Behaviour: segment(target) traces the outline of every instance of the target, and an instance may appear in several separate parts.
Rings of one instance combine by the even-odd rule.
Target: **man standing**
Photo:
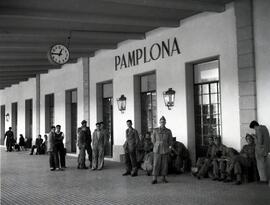
[[[122,176],[131,175],[132,177],[137,176],[137,171],[138,171],[136,155],[137,146],[139,142],[139,138],[137,130],[132,127],[132,121],[128,119],[126,123],[128,128],[126,131],[126,140],[123,146],[124,147],[125,155],[126,172]]]
[[[55,126],[53,126],[52,125],[51,130],[48,136],[48,145],[47,149],[49,154],[49,158],[50,170],[53,171],[55,170],[54,156],[55,146],[54,148],[55,140]]]
[[[92,162],[93,162],[92,166],[92,170],[96,170],[96,169],[100,170],[103,168],[104,160],[104,149],[106,140],[106,136],[107,137],[105,132],[101,130],[100,125],[100,123],[96,123],[96,129],[93,134],[93,140],[92,144],[93,148],[93,158]]]
[[[11,152],[12,150],[12,145],[14,141],[14,135],[12,129],[12,127],[9,127],[9,130],[5,133],[4,140],[6,136],[7,137],[6,142],[6,144],[7,152]]]
[[[159,128],[155,128],[153,132],[152,141],[154,145],[153,151],[154,153],[153,174],[153,177],[152,184],[156,184],[157,182],[157,176],[162,175],[163,179],[162,178],[163,183],[167,183],[169,182],[165,179],[168,173],[168,154],[170,150],[172,142],[172,134],[171,130],[165,127],[166,123],[166,119],[163,115],[160,119],[159,124],[160,122],[160,126]]]
[[[79,170],[81,168],[85,169],[86,168],[85,163],[85,150],[87,151],[90,164],[89,168],[92,168],[92,152],[91,143],[92,141],[91,136],[91,132],[89,128],[88,126],[87,128],[87,121],[85,120],[84,119],[81,123],[82,126],[78,128],[78,144],[80,151],[79,157],[78,158],[78,162],[82,163],[79,165],[78,166]]]
[[[257,164],[257,168],[259,173],[260,181],[263,183],[267,183],[268,179],[267,178],[267,155],[270,151],[270,139],[269,132],[266,126],[262,125],[258,125],[260,124],[256,121],[252,121],[249,126],[250,128],[255,130],[256,137],[255,140],[255,145],[256,143],[255,150],[255,155]]]
[[[65,169],[65,155],[64,146],[63,142],[64,136],[63,132],[61,132],[61,126],[59,125],[56,126],[55,139],[55,153],[54,151],[55,156],[55,160],[56,170],[63,170],[64,167]],[[60,157],[60,161],[59,159]],[[61,164],[61,168],[60,166]]]

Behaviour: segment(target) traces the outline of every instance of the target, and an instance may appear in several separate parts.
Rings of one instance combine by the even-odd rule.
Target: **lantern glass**
[[[8,112],[5,116],[7,122],[9,122],[10,118],[10,116]]]
[[[123,95],[121,95],[121,97],[117,99],[117,102],[119,111],[121,111],[121,113],[125,113],[124,112],[126,109],[126,97]]]
[[[167,106],[169,110],[174,106],[175,98],[175,92],[176,91],[172,90],[172,88],[169,88],[167,91],[163,92],[163,95],[165,106]]]

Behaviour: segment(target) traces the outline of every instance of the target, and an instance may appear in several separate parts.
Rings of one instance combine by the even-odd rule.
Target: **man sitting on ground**
[[[34,149],[38,149],[36,151],[36,155],[40,154],[41,147],[43,140],[41,137],[41,135],[39,134],[37,139],[36,140],[35,145],[32,146],[31,150],[30,155],[33,155]]]
[[[252,172],[253,177],[256,178],[257,171],[256,168],[255,149],[254,137],[252,135],[248,134],[246,136],[246,140],[248,144],[243,146],[242,151],[241,149],[240,155],[235,156],[232,161],[232,162],[228,168],[227,172],[227,177],[225,181],[223,182],[231,182],[232,180],[232,172],[235,174],[236,178],[236,185],[240,185],[242,183],[243,171],[244,170],[250,169]]]
[[[179,174],[189,170],[189,154],[188,150],[182,142],[176,141],[176,137],[173,137],[172,144],[169,155],[169,169],[171,173],[174,173]]]

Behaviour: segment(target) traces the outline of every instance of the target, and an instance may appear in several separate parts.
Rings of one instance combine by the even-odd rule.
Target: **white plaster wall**
[[[34,140],[37,134],[36,131],[36,108],[35,110],[36,104],[36,93],[35,89],[36,85],[36,81],[35,78],[32,78],[27,81],[17,84],[0,91],[0,105],[5,105],[5,114],[9,112],[10,118],[9,122],[5,121],[5,129],[7,130],[11,125],[11,120],[12,122],[11,115],[12,117],[11,110],[11,103],[17,102],[18,103],[17,124],[17,140],[19,140],[19,134],[23,134],[25,138],[25,100],[30,99],[32,99],[33,105],[33,125],[32,130],[33,138]]]
[[[256,70],[257,92],[257,99],[258,119],[259,123],[266,125],[270,130],[270,11],[270,1],[264,0],[254,0],[254,28],[255,56]]]
[[[42,134],[45,133],[45,95],[48,94],[54,93],[54,99],[55,125],[60,124],[61,126],[61,130],[65,133],[66,126],[65,123],[65,91],[68,90],[77,88],[77,100],[78,106],[77,111],[78,115],[77,117],[78,121],[76,122],[81,122],[83,119],[83,73],[82,60],[80,59],[77,63],[73,64],[68,64],[64,65],[62,69],[52,70],[47,74],[42,74],[40,78],[40,84],[41,82],[40,89],[40,131]],[[63,141],[65,142],[66,137]],[[80,125],[80,123],[77,124]]]
[[[186,101],[185,62],[188,62],[219,55],[220,57],[220,78],[222,93],[222,116],[223,140],[226,145],[240,149],[240,134],[239,113],[238,90],[237,67],[236,38],[235,17],[233,4],[230,4],[225,12],[221,13],[203,13],[187,19],[181,22],[181,27],[170,29],[161,28],[148,33],[145,40],[127,41],[120,44],[118,49],[110,51],[100,51],[94,58],[90,58],[90,124],[92,131],[97,120],[96,105],[96,83],[113,79],[114,105],[114,139],[115,145],[122,145],[125,140],[126,119],[134,120],[134,108],[133,75],[155,70],[157,77],[157,107],[158,119],[163,115],[167,118],[167,127],[171,129],[174,136],[187,145],[187,124]],[[138,48],[149,47],[155,42],[159,42],[172,38],[177,37],[181,52],[181,54],[144,64],[142,63],[137,66],[114,71],[114,56],[123,54]],[[162,93],[169,88],[173,88],[176,92],[175,105],[170,112],[164,105]],[[123,115],[117,108],[116,97],[118,99],[122,93],[127,97],[127,109]]]

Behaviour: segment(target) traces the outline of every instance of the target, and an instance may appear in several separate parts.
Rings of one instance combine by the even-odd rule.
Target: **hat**
[[[80,123],[82,124],[86,124],[87,122],[88,121],[84,120]]]
[[[159,119],[162,120],[166,121],[165,117],[163,116]]]

